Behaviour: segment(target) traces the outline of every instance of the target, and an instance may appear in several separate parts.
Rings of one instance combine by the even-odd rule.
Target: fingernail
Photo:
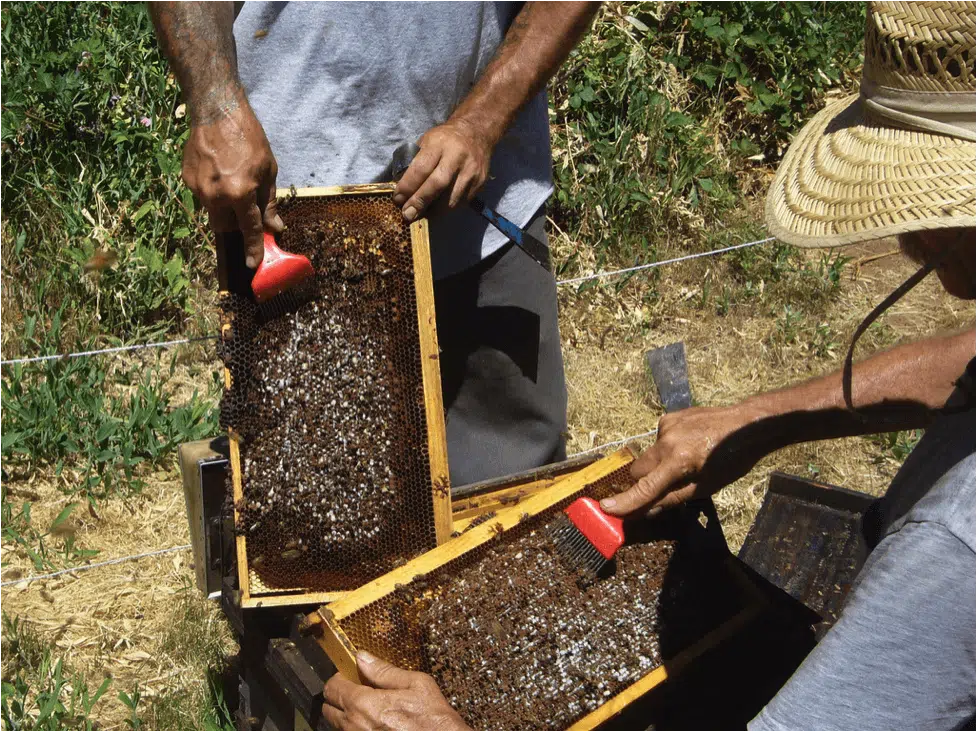
[[[656,516],[662,512],[662,507],[653,507],[646,512],[646,518],[652,518]]]
[[[403,213],[404,217],[407,221],[413,221],[417,214],[416,209],[412,206],[405,209]]]
[[[603,509],[610,509],[614,508],[617,504],[616,499],[612,498],[605,498],[600,503]]]
[[[376,657],[364,650],[360,650],[357,654],[357,660],[367,665],[372,664],[376,661]]]
[[[397,194],[393,196],[393,201],[395,205],[400,206],[405,202],[406,198],[403,194]]]
[[[280,215],[276,215],[275,220],[275,226],[279,228],[280,229],[284,229],[284,223]]]
[[[251,269],[255,269],[257,266],[257,261],[256,257],[252,256],[246,256],[246,266]]]

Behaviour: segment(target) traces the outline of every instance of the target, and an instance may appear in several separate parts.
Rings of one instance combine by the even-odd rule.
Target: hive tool
[[[523,229],[488,206],[479,197],[474,197],[469,204],[472,209],[488,221],[510,241],[525,253],[535,262],[546,270],[550,272],[550,260],[548,247]],[[395,150],[392,157],[391,171],[394,180],[399,180],[419,151],[419,147],[413,143],[404,143]]]

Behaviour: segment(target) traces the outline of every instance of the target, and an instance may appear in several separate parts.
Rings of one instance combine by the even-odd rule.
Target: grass
[[[50,647],[33,628],[15,618],[3,614],[3,645],[2,700],[0,704],[4,729],[49,730],[95,729],[96,721],[93,714],[97,705],[110,687],[111,679],[107,677],[92,691],[83,675],[72,672],[63,657],[55,656]]]
[[[3,688],[2,711],[4,729],[92,729],[115,725],[130,729],[234,729],[223,686],[233,649],[228,632],[216,606],[195,594],[187,575],[182,575],[176,601],[161,614],[162,630],[149,645],[152,653],[138,650],[123,655],[131,660],[127,663],[113,662],[113,675],[107,676],[96,661],[84,668],[77,667],[57,645],[64,630],[48,635],[37,629],[37,619],[3,615]],[[167,688],[159,690],[159,679],[166,679]],[[156,673],[146,673],[151,663],[156,667]]]
[[[6,3],[0,9],[2,45],[0,322],[3,359],[216,333],[214,259],[204,218],[180,180],[180,153],[188,131],[178,89],[155,46],[144,4],[84,3]],[[560,279],[766,238],[758,213],[766,183],[790,136],[824,99],[855,88],[865,7],[860,3],[637,3],[606,3],[590,33],[552,82],[550,118],[556,192],[551,205],[553,249]],[[728,404],[761,389],[777,388],[837,367],[857,320],[905,275],[894,257],[858,267],[857,255],[810,253],[772,242],[710,258],[560,289],[561,319],[570,403],[570,452],[652,429],[663,410],[642,365],[647,349],[680,339],[686,343],[694,398],[700,404]],[[2,367],[3,581],[84,563],[188,543],[174,446],[217,432],[217,365],[210,343],[108,358],[75,359]],[[233,701],[221,681],[233,664],[233,639],[217,608],[193,593],[186,554],[177,553],[4,589],[3,710],[5,728],[229,728]],[[770,458],[715,499],[731,546],[738,546],[763,496],[766,476],[774,467],[878,494],[919,437],[902,433],[791,448]],[[859,354],[973,320],[973,308],[952,301],[926,283],[865,333]]]

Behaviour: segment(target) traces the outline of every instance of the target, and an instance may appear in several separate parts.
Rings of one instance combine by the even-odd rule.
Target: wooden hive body
[[[449,539],[453,530],[427,222],[422,219],[408,226],[392,201],[393,183],[357,186],[279,190],[279,210],[287,227],[278,240],[284,250],[309,256],[318,270],[314,279],[258,307],[250,290],[251,271],[244,268],[240,235],[219,237],[218,258],[222,312],[221,345],[225,382],[222,421],[229,435],[241,607],[325,603]]]

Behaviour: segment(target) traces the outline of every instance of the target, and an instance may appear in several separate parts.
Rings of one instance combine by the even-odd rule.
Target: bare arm
[[[233,4],[228,2],[151,2],[149,7],[159,43],[179,81],[195,124],[211,123],[237,109],[242,101],[243,93],[238,77],[232,34],[233,18]]]
[[[499,49],[471,91],[451,116],[451,120],[469,125],[494,145],[499,141],[521,108],[541,90],[567,57],[589,26],[599,7],[599,2],[527,2],[513,21]]]
[[[659,422],[658,441],[631,466],[636,483],[627,491],[603,503],[605,510],[620,516],[649,508],[656,512],[694,497],[711,494],[747,473],[764,456],[787,445],[814,440],[923,427],[929,424],[951,395],[956,381],[975,354],[973,328],[958,334],[936,337],[890,349],[855,365],[852,383],[855,412],[846,408],[842,392],[841,371],[782,390],[761,394],[727,408],[696,408],[665,415]]]
[[[396,187],[395,203],[403,206],[406,218],[411,219],[434,202],[442,194],[450,191],[448,207],[453,208],[470,200],[487,179],[489,162],[492,151],[523,106],[542,89],[585,32],[599,7],[599,2],[527,2],[513,21],[500,47],[470,92],[445,123],[428,131],[419,142],[421,151]]]
[[[277,232],[283,228],[275,206],[276,162],[264,133],[248,102],[238,76],[232,31],[233,21],[233,4],[229,2],[150,2],[149,6],[159,42],[179,81],[190,111],[191,134],[184,152],[183,175],[185,182],[201,200],[208,211],[214,231],[241,230],[244,236],[249,266],[256,267],[263,255],[262,237],[265,229]]]
[[[842,433],[823,435],[829,437],[872,433],[891,426],[894,419],[899,424],[893,429],[906,429],[926,426],[935,414],[946,402],[953,390],[956,382],[974,355],[975,332],[972,328],[957,334],[944,335],[892,348],[855,365],[853,371],[853,400],[855,409],[874,408],[863,420],[853,414],[853,424]],[[789,388],[752,397],[746,401],[753,409],[766,416],[775,416],[787,413],[845,408],[842,392],[841,370]],[[881,409],[885,404],[906,406],[891,412]]]

